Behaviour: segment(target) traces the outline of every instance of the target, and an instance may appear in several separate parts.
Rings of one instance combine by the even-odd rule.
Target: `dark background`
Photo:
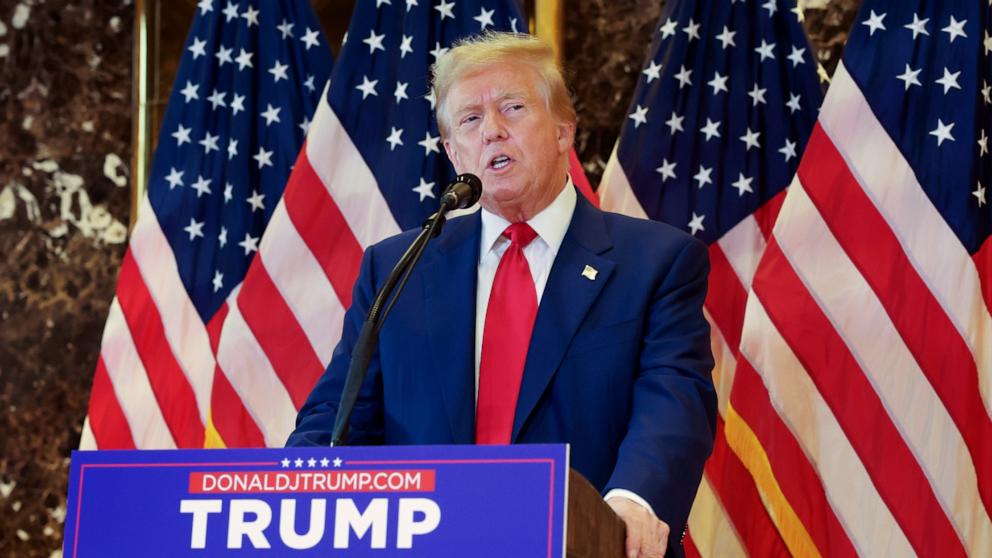
[[[130,179],[134,4],[131,0],[0,0],[0,408],[0,557],[60,556],[70,451],[78,445],[106,313],[114,292],[117,270],[126,245],[126,228],[130,218]],[[663,2],[659,0],[565,0],[565,64],[575,96],[579,122],[576,146],[592,183],[597,184],[621,126]],[[810,0],[804,22],[827,73],[835,66],[860,0]],[[155,29],[163,55],[153,99],[166,100],[195,4],[192,0],[161,0]],[[332,45],[338,45],[350,18],[353,0],[312,0]]]

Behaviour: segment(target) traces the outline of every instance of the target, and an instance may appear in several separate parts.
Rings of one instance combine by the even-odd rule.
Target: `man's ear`
[[[455,169],[457,173],[461,173],[461,164],[459,158],[458,153],[455,149],[451,144],[450,140],[444,139],[442,143],[446,153],[448,157]]]
[[[564,122],[557,125],[558,135],[558,141],[559,153],[567,153],[573,147],[575,135],[575,124],[573,123]]]

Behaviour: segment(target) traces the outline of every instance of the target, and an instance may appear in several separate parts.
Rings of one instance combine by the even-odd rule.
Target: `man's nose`
[[[486,143],[506,139],[507,135],[505,124],[501,114],[497,111],[493,111],[492,113],[486,114],[482,124],[482,129],[483,141]]]

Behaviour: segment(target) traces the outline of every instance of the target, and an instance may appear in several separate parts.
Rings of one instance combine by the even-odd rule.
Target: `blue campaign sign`
[[[63,553],[67,557],[286,556],[357,557],[372,556],[437,557],[441,556],[563,558],[568,459],[566,445],[518,445],[510,446],[435,446],[133,451],[73,452]]]

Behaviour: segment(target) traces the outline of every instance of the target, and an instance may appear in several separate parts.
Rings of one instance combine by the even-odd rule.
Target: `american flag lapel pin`
[[[598,273],[598,270],[587,264],[582,271],[582,276],[586,278],[591,281],[595,280]]]

